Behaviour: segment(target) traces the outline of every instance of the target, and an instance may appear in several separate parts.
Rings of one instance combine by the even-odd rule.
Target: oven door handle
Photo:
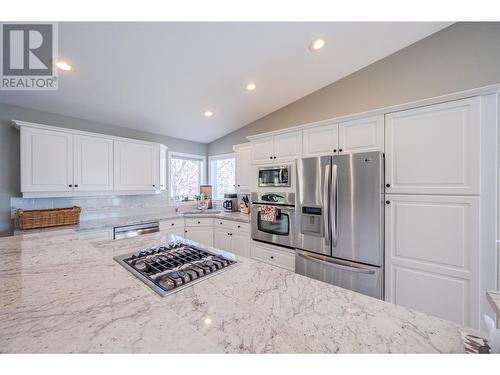
[[[358,267],[348,266],[338,262],[332,259],[330,260],[319,259],[311,254],[304,255],[302,252],[296,251],[296,255],[305,259],[311,261],[324,265],[352,272],[367,274],[375,274],[374,270]]]

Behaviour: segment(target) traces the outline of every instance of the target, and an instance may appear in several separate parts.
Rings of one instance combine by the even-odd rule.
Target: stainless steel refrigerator
[[[362,153],[306,158],[297,161],[296,212],[296,244],[295,267],[296,273],[300,274],[377,298],[383,299],[383,282],[384,246],[383,242],[384,208],[384,158],[382,152],[367,152]]]

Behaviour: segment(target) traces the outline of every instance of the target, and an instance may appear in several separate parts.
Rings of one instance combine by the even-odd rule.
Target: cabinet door
[[[429,194],[453,194],[460,195],[479,194],[480,166],[480,127],[479,98],[476,97],[394,113],[386,116],[386,137],[385,141],[386,155],[386,183],[390,185],[386,191],[390,193]]]
[[[479,327],[479,212],[479,197],[448,196],[386,195],[386,210],[385,241],[386,269],[385,296],[388,301],[475,328]]]
[[[231,251],[231,241],[229,233],[230,232],[226,229],[222,228],[215,228],[214,231],[214,247],[221,250],[227,251]]]
[[[310,157],[334,154],[338,152],[338,124],[329,124],[327,125],[319,126],[303,130],[303,157]]]
[[[161,233],[165,235],[167,240],[169,240],[172,235],[174,236],[185,237],[185,231],[183,227],[177,227],[177,228],[161,231]]]
[[[159,183],[159,146],[155,144],[137,142],[121,141],[114,141],[114,178],[115,190],[121,190],[152,191],[157,190]]]
[[[73,135],[68,133],[41,129],[21,127],[21,192],[46,192],[73,191]]]
[[[340,123],[339,126],[339,152],[356,152],[379,151],[384,151],[384,116],[377,116],[368,118],[354,120]]]
[[[167,188],[167,149],[164,145],[160,145],[159,173],[159,178],[160,190],[166,190]]]
[[[113,190],[113,140],[89,136],[75,135],[73,139],[74,145],[74,191],[108,191]]]
[[[235,155],[236,159],[236,187],[238,192],[248,192],[251,190],[252,182],[252,177],[255,177],[250,171],[252,170],[251,163],[251,149],[250,144],[246,145],[241,145],[237,146]]]
[[[253,164],[260,164],[269,163],[273,161],[274,151],[274,146],[273,137],[264,137],[264,138],[252,140],[251,143],[251,159]]]
[[[230,237],[231,242],[229,251],[237,255],[246,257],[250,257],[250,234],[245,232],[231,231],[232,235]]]
[[[213,227],[185,227],[185,238],[207,246],[213,246]]]
[[[301,158],[302,152],[302,131],[297,131],[293,132],[281,134],[274,137],[274,151],[275,161],[279,162],[292,161],[296,159]]]

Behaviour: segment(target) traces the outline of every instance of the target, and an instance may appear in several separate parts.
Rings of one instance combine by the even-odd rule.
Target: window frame
[[[237,153],[233,152],[232,153],[228,153],[215,155],[212,155],[208,157],[208,176],[209,176],[208,180],[209,182],[212,186],[212,192],[216,192],[215,183],[215,174],[213,168],[213,164],[212,162],[217,160],[234,158],[235,160],[235,169],[234,173],[235,191],[236,193],[236,154]],[[222,198],[218,198],[214,196],[213,195],[212,200],[213,201],[222,201],[224,200],[223,196]]]
[[[201,168],[200,185],[206,184],[207,178],[207,157],[203,155],[195,154],[184,153],[172,151],[168,151],[167,170],[168,181],[169,193],[169,200],[174,203],[173,189],[171,175],[171,162],[172,158],[180,158],[197,160],[201,162]],[[178,203],[191,204],[196,201],[192,197],[187,201],[181,201]]]

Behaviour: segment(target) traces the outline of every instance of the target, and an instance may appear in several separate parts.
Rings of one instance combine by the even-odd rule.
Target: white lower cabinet
[[[479,328],[479,197],[461,196],[386,195],[385,242],[386,271],[385,276],[385,296],[388,301],[464,325]]]
[[[175,219],[171,219],[160,221],[159,225],[161,233],[166,235],[168,236],[173,235],[183,237],[185,236],[184,230],[185,232],[184,223],[184,218],[173,218]]]
[[[212,247],[213,245],[213,237],[214,233],[212,224],[209,226],[186,226],[184,230],[184,237],[187,239],[200,243],[200,244]]]
[[[273,265],[290,270],[291,271],[295,271],[295,254],[294,250],[276,246],[260,243],[261,242],[251,241],[251,257],[257,260]]]
[[[247,257],[250,257],[250,224],[221,219],[214,219],[214,247],[223,250],[239,255]]]
[[[214,247],[221,250],[227,251],[231,251],[231,240],[229,231],[227,229],[221,228],[216,227],[215,229],[214,227]]]

